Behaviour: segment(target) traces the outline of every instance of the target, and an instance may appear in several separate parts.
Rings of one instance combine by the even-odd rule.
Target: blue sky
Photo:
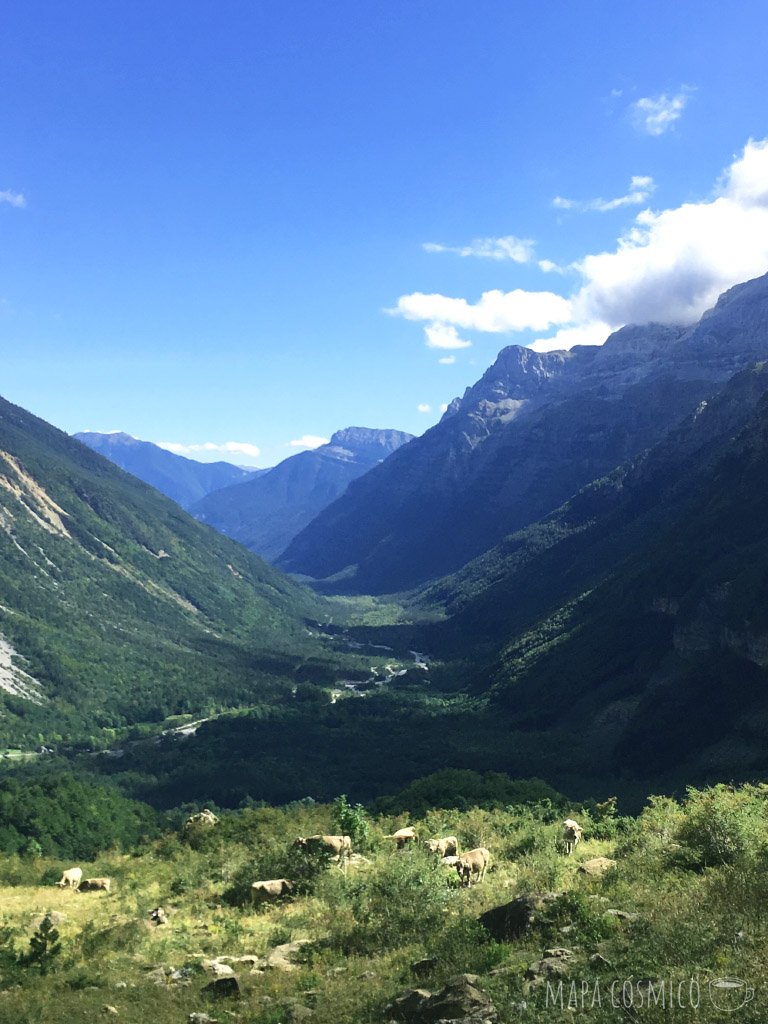
[[[196,456],[268,465],[348,424],[421,431],[437,421],[441,407],[479,376],[505,344],[535,344],[540,348],[596,340],[629,319],[694,319],[725,286],[768,270],[768,71],[764,53],[768,8],[755,0],[731,8],[701,0],[634,5],[493,0],[334,0],[242,0],[175,3],[29,2],[6,9],[0,35],[0,333],[4,396],[68,431],[121,429]]]

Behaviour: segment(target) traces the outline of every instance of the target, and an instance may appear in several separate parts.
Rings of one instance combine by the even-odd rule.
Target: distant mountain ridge
[[[397,430],[349,427],[333,433],[329,443],[288,458],[263,475],[216,491],[192,506],[189,511],[197,518],[270,560],[275,559],[295,536],[325,508],[345,491],[348,485],[412,440],[412,435]]]
[[[186,509],[210,492],[237,482],[244,481],[264,470],[247,470],[224,461],[205,463],[172,453],[151,442],[139,440],[124,432],[103,433],[89,431],[76,433],[73,437],[112,461],[123,469],[159,490]]]
[[[584,486],[654,444],[738,370],[768,355],[768,275],[731,288],[695,326],[630,325],[614,333],[602,347],[574,347],[571,351],[539,353],[517,346],[506,347],[479,381],[451,403],[441,422],[355,483],[292,541],[278,562],[282,568],[321,580],[337,578],[333,586],[340,592],[397,592],[453,572],[510,534],[545,516]]]

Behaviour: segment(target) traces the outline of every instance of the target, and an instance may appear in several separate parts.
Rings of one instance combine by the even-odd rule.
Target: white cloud
[[[655,184],[651,176],[632,176],[628,191],[624,195],[608,200],[597,198],[589,200],[574,200],[556,196],[552,202],[553,207],[560,209],[584,211],[607,212],[627,206],[645,203],[655,189]],[[540,269],[553,269],[555,265],[549,266],[549,261],[539,261]],[[542,264],[547,264],[546,268]]]
[[[550,338],[540,338],[530,345],[531,350],[541,352],[556,351],[570,348],[577,345],[601,345],[612,331],[610,325],[600,321],[595,321],[577,326],[563,328]]]
[[[424,403],[420,403],[417,407],[417,411],[424,414],[429,413],[433,410],[430,404]]]
[[[441,403],[439,407],[441,413],[443,413],[447,412],[448,408],[448,403]]]
[[[554,262],[548,259],[543,259],[538,261],[538,266],[541,271],[545,273],[549,273],[553,272],[560,273],[564,272],[563,268]]]
[[[451,349],[460,349],[471,347],[471,342],[467,340],[460,338],[455,327],[447,325],[443,323],[433,323],[424,328],[427,347],[446,350]]]
[[[415,293],[401,297],[391,313],[426,323],[430,332],[464,328],[494,334],[510,334],[527,329],[543,332],[555,327],[557,334],[537,338],[533,345],[540,351],[570,347],[575,344],[600,344],[612,331],[630,322],[693,323],[728,287],[768,272],[768,140],[749,140],[705,199],[662,210],[641,210],[612,250],[586,255],[566,269],[578,277],[578,284],[568,297],[549,292],[488,291],[476,302],[435,294]]]
[[[185,444],[177,442],[159,441],[155,443],[160,447],[177,454],[194,457],[198,455],[238,455],[256,459],[261,454],[261,450],[256,445],[246,442],[229,441],[222,443],[207,442],[196,444]],[[210,459],[203,459],[200,461],[210,461]]]
[[[301,438],[292,440],[287,444],[292,447],[312,450],[329,443],[329,439],[321,436],[304,434]]]
[[[23,194],[14,192],[9,190],[2,190],[0,193],[0,203],[6,203],[16,208],[22,208],[26,206],[26,199]]]
[[[574,309],[580,321],[602,320],[616,327],[622,323],[655,320],[671,323],[693,322],[729,286],[768,271],[768,140],[757,142],[750,140],[721,180],[715,198],[661,211],[641,211],[630,230],[619,239],[617,250],[587,256],[575,265],[585,282],[574,300]]]
[[[450,365],[455,364],[457,358],[453,355],[449,355],[438,359],[438,363],[442,365]]]
[[[511,235],[499,237],[490,237],[474,239],[468,245],[455,247],[429,242],[422,245],[423,250],[430,253],[449,253],[465,257],[476,257],[501,261],[508,260],[519,263],[527,263],[532,259],[534,243],[530,240],[520,239]]]
[[[518,289],[506,293],[497,289],[483,293],[475,304],[464,299],[417,292],[399,298],[396,308],[389,312],[416,321],[429,321],[434,325],[446,325],[492,333],[502,333],[529,328],[542,331],[553,325],[567,322],[571,317],[570,301],[552,292],[531,292]],[[432,347],[467,347],[464,345],[430,346]]]
[[[659,136],[670,130],[681,116],[688,99],[688,94],[685,89],[673,96],[662,94],[656,97],[645,97],[638,100],[632,107],[636,122],[640,128],[648,134],[654,136]]]

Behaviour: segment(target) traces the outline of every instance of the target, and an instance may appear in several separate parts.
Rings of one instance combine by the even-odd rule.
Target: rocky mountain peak
[[[351,426],[334,432],[329,442],[330,446],[342,448],[355,452],[361,449],[368,451],[373,448],[382,448],[382,457],[398,448],[413,438],[412,434],[392,429],[380,429]]]
[[[554,385],[564,379],[578,375],[592,363],[596,351],[584,345],[573,349],[542,353],[517,345],[510,345],[501,350],[494,362],[476,383],[466,389],[463,396],[452,401],[442,419],[450,418],[458,412],[479,413],[485,417],[495,417],[500,414],[507,415],[534,399],[541,399],[549,393]]]

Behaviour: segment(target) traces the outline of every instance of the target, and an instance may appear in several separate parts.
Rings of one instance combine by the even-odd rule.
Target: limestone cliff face
[[[339,589],[376,592],[398,591],[458,569],[510,533],[544,516],[589,482],[661,440],[672,427],[710,398],[734,373],[758,359],[768,359],[768,276],[729,290],[697,325],[685,327],[654,324],[626,327],[614,333],[602,347],[576,347],[567,352],[537,353],[515,345],[504,349],[479,381],[451,404],[441,422],[360,479],[292,541],[278,563],[286,569],[323,579],[344,572]]]
[[[282,552],[291,539],[328,505],[343,493],[349,484],[411,440],[412,435],[397,430],[350,427],[333,433],[329,443],[310,451],[304,451],[285,460],[268,472],[257,477],[213,492],[190,509],[194,516],[271,561]]]

